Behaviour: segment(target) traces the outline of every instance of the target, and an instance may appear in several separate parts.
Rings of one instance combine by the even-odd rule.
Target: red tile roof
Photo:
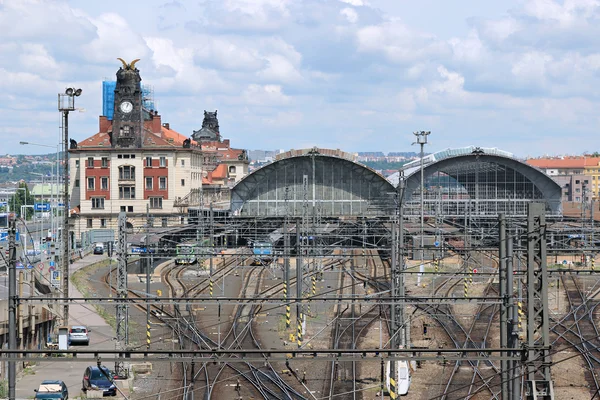
[[[596,157],[565,157],[563,158],[542,158],[530,159],[526,160],[527,164],[540,168],[557,168],[570,169],[579,168],[583,169],[586,166],[597,166],[600,162],[600,158]]]
[[[181,148],[187,137],[173,130],[167,128],[163,126],[159,134],[153,133],[145,123],[145,129],[143,133],[143,147],[174,147]],[[108,133],[100,132],[78,143],[78,148],[110,148],[111,146]],[[193,139],[191,143],[193,146],[198,144]]]

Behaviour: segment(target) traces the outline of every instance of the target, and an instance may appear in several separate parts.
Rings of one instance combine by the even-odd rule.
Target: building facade
[[[562,200],[566,202],[588,202],[598,198],[600,193],[600,158],[596,157],[580,156],[576,157],[564,157],[527,159],[527,163],[543,171],[560,185],[562,189]]]
[[[183,212],[175,206],[177,199],[186,196],[201,185],[203,158],[200,145],[173,130],[168,123],[163,123],[157,111],[144,109],[139,71],[132,62],[121,67],[117,73],[117,81],[114,93],[114,112],[111,120],[106,116],[100,116],[98,133],[78,143],[72,143],[69,152],[70,174],[70,194],[71,224],[76,240],[85,244],[85,232],[94,229],[112,229],[116,232],[119,212],[126,212],[128,225],[134,229],[146,226],[147,211],[151,216],[155,226],[167,226],[181,224]]]

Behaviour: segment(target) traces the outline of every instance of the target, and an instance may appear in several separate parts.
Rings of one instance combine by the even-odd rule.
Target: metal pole
[[[399,333],[398,320],[402,315],[396,315],[399,311],[397,305],[397,300],[396,296],[399,282],[399,275],[397,257],[397,247],[396,220],[392,221],[391,236],[391,263],[392,267],[391,292],[392,297],[391,316],[390,314],[392,331],[390,332],[391,338],[391,345],[392,349],[398,349],[398,339]],[[390,385],[389,390],[390,396],[393,400],[396,396],[396,361],[390,361],[389,374],[389,379]]]
[[[145,244],[144,261],[146,271],[146,329],[146,348],[150,349],[151,338],[150,325],[150,306],[149,302],[150,294],[150,271],[151,267],[149,247],[149,231],[150,223],[149,204],[146,204],[147,217],[146,228]]]
[[[289,300],[290,298],[290,251],[291,253],[290,244],[290,240],[288,218],[286,212],[286,216],[284,222],[284,285],[285,291],[284,295],[286,303],[286,328],[289,328],[291,321],[290,315],[291,313]]]
[[[399,292],[400,297],[404,299],[406,295],[406,289],[404,271],[406,268],[404,256],[405,256],[404,237],[404,216],[403,199],[405,188],[405,183],[403,173],[400,177],[400,185],[399,224],[397,254],[399,273],[399,285],[400,294]],[[408,313],[405,313],[405,303],[403,303],[400,308],[401,312],[402,336],[401,341],[404,346],[409,347],[411,340],[411,330],[410,317],[407,318]]]
[[[420,221],[420,234],[421,238],[420,243],[421,250],[420,251],[420,269],[424,268],[423,267],[424,261],[424,192],[425,194],[424,185],[424,159],[423,161],[424,153],[424,142],[421,142],[420,145],[420,183],[421,187],[420,206],[421,210]]]
[[[41,226],[40,247],[41,254],[40,258],[43,260],[43,254],[42,240],[44,237],[44,211],[42,210]],[[44,182],[44,174],[42,174],[42,187],[41,202],[42,206],[44,203],[44,191],[45,187]],[[34,206],[34,215],[35,213],[35,204]],[[35,244],[34,246],[34,252],[35,250]]]
[[[210,252],[209,271],[209,275],[212,282],[213,271],[213,267],[214,247],[214,225],[213,204],[211,200],[210,207]]]
[[[8,234],[9,260],[8,270],[9,276],[9,333],[8,331],[9,341],[8,346],[10,350],[17,350],[16,336],[17,332],[16,321],[17,301],[18,301],[16,293],[16,249],[15,243],[16,235],[16,224],[14,219],[10,217]],[[10,400],[14,400],[16,395],[16,361],[8,361],[8,397]],[[17,356],[11,353],[8,357],[14,358]]]
[[[302,267],[303,269],[302,250],[301,239],[299,225],[300,227],[300,221],[298,218],[296,221],[296,244],[297,248],[296,267],[296,298],[301,300],[302,296]],[[302,303],[299,301],[296,306],[296,315],[298,328],[297,331],[298,338],[297,339],[298,347],[301,347],[302,343]]]
[[[507,242],[507,281],[508,303],[508,316],[510,324],[508,335],[508,344],[509,348],[518,348],[517,315],[517,305],[515,300],[514,289],[514,239],[510,236]],[[513,400],[519,400],[520,396],[520,390],[519,385],[520,379],[520,375],[517,362],[510,360],[508,364],[509,385],[510,399]],[[517,356],[517,352],[512,352],[511,356]]]
[[[69,181],[68,176],[69,172],[68,159],[68,145],[69,141],[68,128],[68,110],[64,110],[63,113],[64,118],[63,157],[64,164],[63,167],[63,183],[64,187],[63,204],[63,221],[62,244],[62,263],[63,285],[62,287],[64,300],[63,313],[63,325],[66,326],[69,324],[69,304],[68,300],[69,296],[69,228],[68,224],[69,210]]]
[[[500,311],[500,347],[504,349],[508,347],[507,323],[508,319],[507,308],[507,285],[506,266],[507,260],[506,227],[505,214],[499,214],[499,237],[500,241],[499,254],[499,269],[500,297],[503,298]],[[501,362],[501,396],[502,400],[508,400],[508,365],[507,361],[503,359]],[[504,350],[501,355],[506,357],[506,353]]]

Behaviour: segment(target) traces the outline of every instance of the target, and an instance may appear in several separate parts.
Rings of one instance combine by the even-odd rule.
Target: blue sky
[[[19,140],[55,145],[59,137],[60,115],[56,109],[57,94],[69,85],[83,88],[76,106],[86,110],[70,115],[71,136],[79,141],[97,132],[97,119],[101,112],[101,79],[112,79],[120,64],[115,58],[142,59],[138,64],[144,83],[154,86],[156,105],[164,121],[186,137],[201,126],[203,110],[218,110],[222,135],[231,139],[234,146],[251,149],[286,149],[316,146],[355,151],[411,151],[414,130],[431,130],[429,151],[471,145],[502,148],[520,157],[600,151],[600,137],[597,133],[600,120],[600,0],[509,0],[501,1],[457,0],[225,0],[176,1],[0,0],[0,111],[3,152],[42,153],[44,148],[19,146]]]

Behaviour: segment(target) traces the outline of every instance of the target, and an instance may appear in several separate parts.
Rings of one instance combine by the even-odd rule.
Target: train
[[[411,384],[411,371],[409,361],[401,360],[396,362],[396,375],[395,379],[396,383],[396,394],[402,396],[407,395]],[[388,360],[386,367],[386,385],[389,392],[390,389],[390,363]]]
[[[270,264],[273,260],[273,245],[269,242],[254,242],[253,247],[253,257],[254,255],[253,264],[256,265],[266,265]]]
[[[190,241],[182,243],[176,244],[176,250],[175,265],[190,265],[201,262],[205,258],[211,256],[211,252],[209,240],[205,239],[199,243],[194,241]]]

